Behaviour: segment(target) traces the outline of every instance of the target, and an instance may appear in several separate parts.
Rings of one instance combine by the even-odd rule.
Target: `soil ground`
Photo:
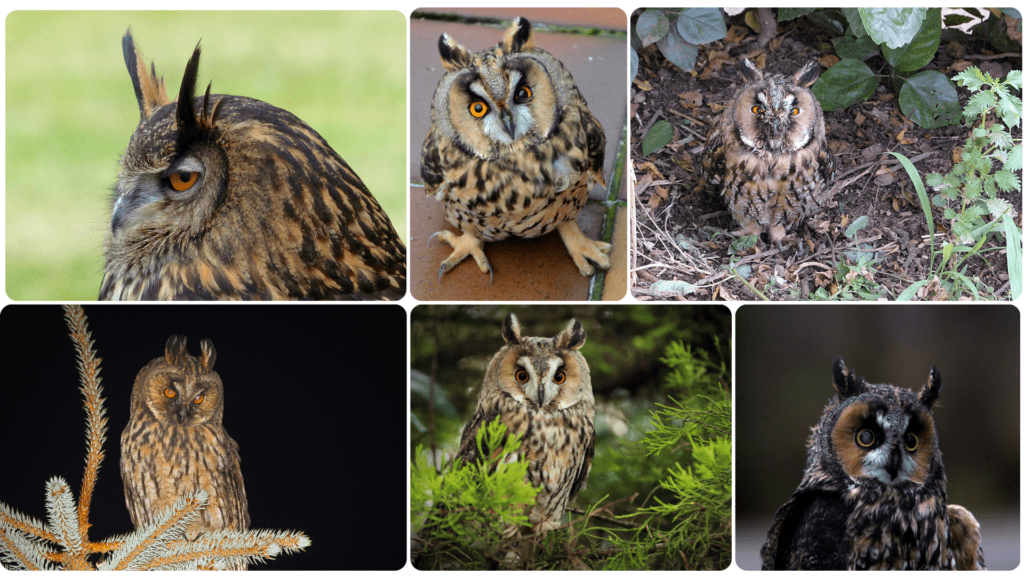
[[[835,207],[805,220],[789,233],[794,242],[780,246],[768,242],[765,234],[751,247],[728,233],[738,228],[721,197],[694,174],[694,162],[702,150],[709,123],[742,82],[737,67],[745,56],[765,65],[768,72],[792,74],[810,60],[817,60],[826,68],[837,60],[828,36],[801,19],[779,23],[778,34],[764,49],[738,16],[731,18],[726,39],[701,47],[695,70],[686,73],[665,60],[654,44],[640,51],[640,69],[631,90],[631,148],[636,208],[636,247],[633,294],[639,299],[714,300],[896,299],[918,280],[932,280],[912,293],[915,299],[933,300],[975,298],[969,290],[957,291],[939,281],[929,269],[940,266],[941,252],[931,265],[931,249],[926,220],[912,182],[897,160],[886,152],[900,152],[912,161],[923,178],[931,172],[947,173],[953,165],[954,148],[961,146],[969,129],[961,124],[926,130],[912,122],[899,111],[898,100],[887,78],[871,98],[845,109],[824,113],[829,142],[836,159]],[[977,286],[980,299],[1010,299],[1005,247],[990,239],[983,252],[959,264],[957,269]],[[1000,78],[1021,65],[1019,57],[987,59],[983,44],[965,46],[967,55],[950,56],[944,39],[933,62],[927,66],[951,77],[968,65],[976,65]],[[675,135],[667,146],[644,157],[640,142],[658,119],[672,123]],[[949,224],[936,209],[935,251],[939,252]],[[853,239],[843,233],[861,215],[869,218]],[[1020,192],[1006,198],[1013,206],[1020,226]],[[876,72],[888,68],[880,56],[867,61]],[[958,88],[962,106],[970,92]],[[1012,134],[1020,139],[1020,126]]]

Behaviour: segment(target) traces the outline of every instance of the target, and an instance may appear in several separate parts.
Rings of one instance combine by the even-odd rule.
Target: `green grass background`
[[[212,92],[252,97],[290,111],[317,130],[363,179],[406,242],[406,21],[399,11],[265,12],[226,11],[216,12],[16,11],[6,19],[6,291],[14,300],[94,300],[98,293],[103,264],[102,243],[108,229],[110,196],[120,157],[139,121],[138,106],[122,55],[121,38],[129,25],[146,62],[155,61],[158,75],[163,75],[170,98],[176,98],[184,68],[197,42],[203,40],[198,92],[212,81]]]

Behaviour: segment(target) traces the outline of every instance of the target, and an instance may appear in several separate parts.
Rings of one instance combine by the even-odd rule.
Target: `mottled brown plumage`
[[[493,271],[483,251],[484,243],[512,237],[533,238],[557,229],[580,272],[587,276],[610,266],[610,244],[586,238],[575,221],[594,185],[605,184],[603,169],[605,138],[601,125],[588,108],[568,70],[552,54],[534,46],[533,30],[526,18],[515,19],[498,45],[480,52],[470,52],[445,33],[439,40],[440,58],[447,71],[436,88],[431,110],[432,124],[422,148],[421,172],[427,193],[443,202],[447,221],[462,232],[461,236],[446,230],[435,234],[455,250],[441,265],[440,276],[471,255],[485,274]]]
[[[315,130],[287,111],[250,98],[215,94],[195,95],[200,51],[198,45],[187,66],[176,103],[169,99],[153,65],[148,72],[129,31],[123,39],[124,56],[138,98],[141,120],[122,158],[113,201],[110,232],[104,247],[106,261],[99,299],[123,300],[210,299],[396,299],[405,294],[405,248],[386,214],[358,176]]]
[[[808,88],[817,78],[820,70],[815,62],[809,63],[792,76],[763,73],[748,59],[738,69],[747,82],[726,105],[709,130],[705,148],[695,164],[697,174],[703,177],[713,189],[720,191],[740,229],[733,233],[738,236],[768,234],[771,242],[781,242],[792,228],[808,216],[829,206],[833,191],[829,185],[834,177],[834,160],[827,143],[824,120],[820,104]]]
[[[481,426],[497,418],[508,427],[510,433],[523,435],[519,454],[529,462],[527,478],[533,485],[542,488],[528,515],[535,532],[558,529],[565,507],[586,484],[594,452],[594,424],[595,406],[588,365],[579,350],[585,343],[586,335],[579,321],[573,318],[564,330],[553,338],[523,337],[515,314],[508,314],[501,328],[506,344],[489,361],[475,412],[464,429],[457,458],[467,462],[474,462],[481,458],[474,438]]]
[[[833,367],[833,382],[837,391],[808,440],[808,462],[803,478],[792,497],[779,509],[761,551],[762,569],[846,570],[857,569],[914,570],[937,569],[985,569],[979,522],[962,506],[947,505],[945,474],[932,411],[942,383],[934,366],[919,394],[887,384],[871,384],[856,378],[840,358]]]
[[[126,503],[134,526],[139,528],[150,523],[179,499],[203,489],[209,496],[208,504],[201,512],[200,518],[189,527],[187,536],[191,539],[199,538],[204,531],[223,529],[248,530],[250,519],[237,444],[223,427],[224,400],[223,383],[213,368],[217,353],[209,340],[202,340],[200,357],[191,356],[187,350],[185,336],[171,336],[167,341],[163,356],[149,362],[138,374],[132,390],[130,419],[121,437],[121,474],[125,488]]]

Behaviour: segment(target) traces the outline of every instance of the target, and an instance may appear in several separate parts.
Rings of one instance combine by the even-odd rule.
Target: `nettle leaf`
[[[801,16],[806,15],[814,11],[816,8],[779,8],[777,14],[777,22],[782,22],[794,19]]]
[[[661,39],[656,43],[663,56],[682,70],[689,70],[693,69],[697,57],[698,51],[697,47],[683,39],[675,27],[670,27],[669,32]]]
[[[920,69],[933,60],[939,45],[941,30],[941,10],[936,8],[927,10],[927,15],[918,32],[909,43],[896,48],[892,48],[886,45],[881,45],[882,52],[887,61],[900,72],[912,72]]]
[[[899,102],[901,111],[917,124],[925,128],[936,128],[959,122],[961,113],[955,86],[946,76],[936,70],[921,72],[907,79],[900,91]]]
[[[994,174],[994,180],[999,189],[1004,192],[1008,192],[1021,189],[1021,177],[1019,173],[1005,169],[1001,169]]]
[[[1017,144],[1010,150],[1006,160],[1004,163],[1004,168],[1013,171],[1020,171],[1022,168],[1022,148],[1021,144]]]
[[[652,9],[647,9],[638,18],[636,25],[637,34],[645,48],[661,39],[668,33],[670,26],[669,18],[660,10]]]
[[[685,8],[680,13],[676,25],[677,30],[684,40],[694,45],[705,44],[724,38],[727,32],[726,24],[722,10],[718,8]]]
[[[1022,89],[1022,70],[1013,70],[1008,73],[1005,81],[1019,90]]]
[[[845,108],[853,104],[867,99],[875,92],[879,85],[880,80],[864,62],[854,59],[843,59],[820,76],[811,89],[826,112]]]
[[[669,122],[662,120],[658,120],[651,128],[641,143],[642,155],[646,157],[651,153],[656,151],[662,148],[670,142],[674,135],[674,131],[672,126]]]
[[[843,8],[841,10],[847,21],[848,25],[848,33],[859,38],[868,35],[857,8]]]
[[[843,36],[835,38],[832,41],[837,55],[841,58],[846,59],[855,59],[863,61],[878,54],[879,52],[879,46],[868,36],[864,35],[856,38],[849,36]]]
[[[1021,112],[1022,106],[1021,99],[1012,95],[1008,95],[1000,100],[997,107],[997,111],[1000,117],[1007,126],[1015,126],[1019,124],[1021,119]]]
[[[867,32],[876,43],[894,48],[906,45],[911,42],[920,29],[926,15],[926,8],[857,8]]]
[[[982,91],[976,93],[969,98],[968,102],[963,111],[964,115],[968,118],[976,118],[981,116],[997,104],[994,94],[990,91]]]
[[[961,86],[966,87],[975,92],[979,91],[986,82],[985,76],[982,73],[977,67],[973,66],[961,72],[952,78]]]

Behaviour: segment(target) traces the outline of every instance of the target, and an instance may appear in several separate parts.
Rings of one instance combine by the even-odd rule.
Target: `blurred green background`
[[[129,25],[146,62],[155,61],[158,75],[164,75],[169,97],[177,95],[183,70],[197,42],[202,41],[199,92],[212,81],[211,92],[252,97],[290,111],[319,132],[364,181],[386,211],[402,238],[407,241],[405,177],[406,163],[406,21],[399,11],[263,12],[230,11],[216,12],[16,11],[6,19],[6,291],[14,300],[92,300],[97,297],[103,266],[102,243],[108,229],[109,199],[121,155],[139,121],[139,110],[122,54],[121,39]]]

